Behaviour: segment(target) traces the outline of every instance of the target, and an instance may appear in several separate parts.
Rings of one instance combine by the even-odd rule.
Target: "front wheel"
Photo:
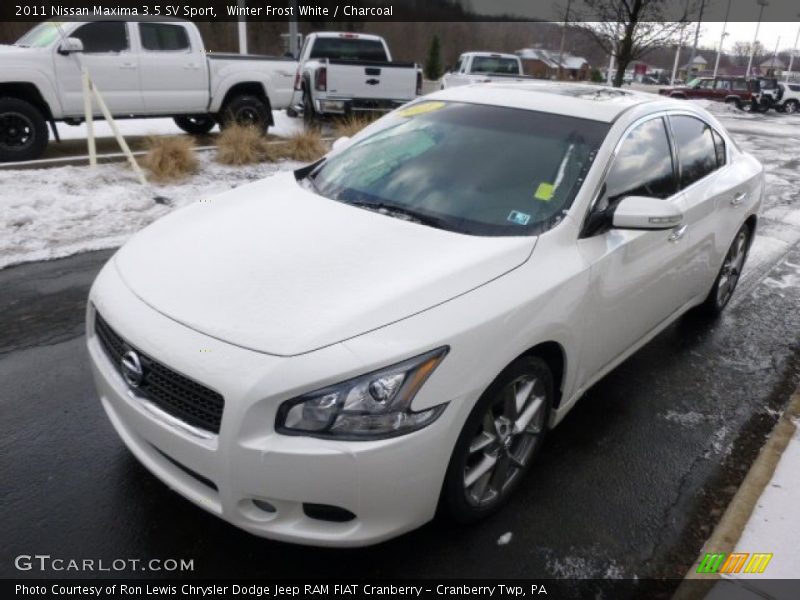
[[[49,139],[49,133],[45,119],[37,108],[25,101],[14,98],[0,98],[0,162],[25,161],[33,160],[41,157],[47,147]]]
[[[783,106],[783,111],[787,114],[793,114],[797,113],[800,108],[800,103],[796,100],[788,100]]]
[[[745,224],[737,233],[725,257],[721,268],[711,290],[701,306],[702,311],[711,316],[718,316],[729,302],[740,278],[749,249],[751,234],[749,226]]]
[[[520,357],[504,369],[483,394],[469,416],[453,451],[443,487],[440,507],[447,515],[460,522],[472,522],[486,517],[497,511],[516,489],[541,446],[554,396],[552,375],[545,362],[538,357]]]
[[[208,115],[183,115],[174,117],[174,121],[179,128],[190,135],[203,135],[208,133],[212,130],[216,123],[212,117]]]

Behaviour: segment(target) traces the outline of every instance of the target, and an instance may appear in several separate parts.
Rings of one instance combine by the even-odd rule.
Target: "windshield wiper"
[[[418,223],[442,229],[450,229],[444,226],[444,220],[424,214],[413,209],[399,205],[383,202],[377,202],[361,200],[344,201],[352,205],[365,208],[379,212],[383,211],[391,216],[393,214],[400,215]]]

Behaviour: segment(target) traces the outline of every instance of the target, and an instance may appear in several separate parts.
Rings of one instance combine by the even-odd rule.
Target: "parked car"
[[[47,122],[51,125],[54,138],[58,140],[56,121],[79,125],[85,116],[80,64],[85,65],[114,118],[174,117],[178,126],[190,133],[206,133],[218,122],[223,126],[232,121],[252,123],[265,128],[272,124],[272,109],[285,108],[290,101],[296,62],[290,59],[240,55],[206,54],[200,32],[192,22],[175,20],[161,22],[104,20],[92,22],[45,22],[36,26],[12,46],[0,46],[0,162],[36,159],[43,153],[49,141]],[[95,116],[102,116],[95,104]]]
[[[517,55],[485,52],[468,52],[461,55],[453,68],[442,77],[441,89],[476,83],[486,83],[496,81],[521,81],[532,78],[524,75],[522,64],[520,59]]]
[[[797,113],[800,109],[800,84],[796,83],[789,83],[779,82],[779,86],[781,90],[781,96],[775,107],[779,112],[783,112],[791,114]]]
[[[686,85],[660,89],[659,94],[678,99],[703,99],[723,102],[735,105],[745,111],[767,112],[778,100],[779,90],[776,79],[770,78],[757,78],[749,79],[742,77],[700,77],[689,81]]]
[[[414,99],[422,90],[422,70],[414,63],[393,62],[386,40],[379,36],[365,34],[330,32],[317,32],[307,36],[302,48],[295,79],[291,114],[296,116],[302,114],[305,120],[310,122],[324,115],[341,115],[360,112],[387,112]]]
[[[176,211],[135,235],[103,268],[89,294],[86,338],[98,394],[112,424],[134,455],[156,476],[197,505],[253,534],[293,542],[334,546],[370,545],[420,526],[441,510],[466,523],[493,514],[523,481],[546,435],[596,382],[693,306],[715,315],[729,304],[754,235],[764,189],[764,168],[734,143],[719,122],[701,107],[650,94],[576,84],[525,84],[457,87],[435,93],[384,116],[351,139],[340,138],[324,159]]]

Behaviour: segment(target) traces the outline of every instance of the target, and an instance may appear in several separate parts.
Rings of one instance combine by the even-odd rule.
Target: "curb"
[[[780,459],[797,428],[793,420],[800,418],[800,388],[793,395],[783,413],[776,423],[769,437],[753,463],[714,531],[698,553],[698,557],[685,576],[683,581],[674,594],[673,600],[692,600],[704,598],[722,577],[718,574],[701,574],[696,572],[702,555],[707,552],[729,553],[733,551],[763,491],[769,483]],[[698,585],[697,580],[705,581],[706,585]]]

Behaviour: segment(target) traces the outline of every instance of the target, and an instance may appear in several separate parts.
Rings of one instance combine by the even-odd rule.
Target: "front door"
[[[56,51],[55,56],[56,75],[65,116],[81,117],[84,113],[84,103],[81,74],[81,63],[88,69],[90,77],[114,116],[125,116],[142,113],[143,107],[141,92],[138,55],[132,51],[129,25],[124,22],[108,21],[98,21],[80,26],[68,35],[82,40],[84,51],[78,54],[62,55]],[[100,115],[100,110],[95,102],[94,109],[95,115]]]

